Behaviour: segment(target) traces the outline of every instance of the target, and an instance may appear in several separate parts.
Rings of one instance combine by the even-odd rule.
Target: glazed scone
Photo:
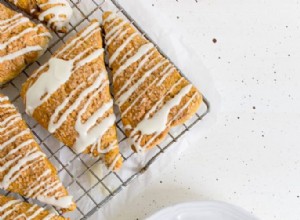
[[[48,30],[41,24],[37,25],[21,14],[17,13],[0,3],[0,72],[0,84],[3,84],[14,78],[29,64],[37,60],[44,51],[48,45],[51,36]]]
[[[7,0],[22,10],[31,15],[37,18],[41,21],[45,23],[49,27],[55,31],[63,33],[67,32],[67,27],[73,13],[73,11],[70,5],[67,0]]]
[[[5,220],[67,220],[70,218],[65,218],[52,213],[36,205],[33,205],[29,203],[18,200],[13,198],[0,195],[0,219]]]
[[[105,34],[105,39],[109,57],[109,64],[112,70],[113,81],[114,97],[120,109],[121,117],[125,130],[133,149],[137,151],[142,151],[149,149],[158,144],[164,139],[171,127],[179,125],[183,123],[196,113],[202,101],[202,96],[198,90],[180,74],[178,70],[165,58],[161,55],[155,47],[139,33],[135,30],[131,24],[111,12],[105,12],[103,15],[103,27]]]
[[[34,137],[16,109],[10,102],[6,96],[0,94],[0,188],[19,194],[28,198],[38,199],[41,202],[55,206],[62,209],[62,211],[70,211],[75,209],[75,205],[72,198],[68,193],[57,176],[57,171],[47,158],[34,138]]]
[[[96,157],[103,155],[106,166],[112,170],[117,170],[122,164],[122,158],[120,154],[116,135],[115,116],[113,110],[113,101],[110,92],[108,78],[104,62],[104,56],[102,42],[101,30],[98,21],[93,20],[86,28],[70,39],[59,49],[47,63],[36,71],[26,82],[22,88],[21,95],[25,103],[27,113],[32,116],[45,128],[63,143],[71,148],[77,153],[89,153]]]

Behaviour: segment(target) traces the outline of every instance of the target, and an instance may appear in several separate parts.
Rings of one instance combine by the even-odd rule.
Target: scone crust
[[[0,174],[0,182],[5,182],[5,179],[10,171],[21,159],[33,154],[43,154],[41,148],[35,140],[33,135],[27,126],[26,122],[22,120],[21,116],[5,95],[0,94],[0,122],[6,127],[1,127],[0,144],[1,142],[0,159],[0,166],[3,167],[7,166]],[[67,191],[58,178],[56,169],[45,156],[39,155],[34,161],[29,160],[16,172],[20,176],[13,181],[10,181],[7,187],[0,186],[6,190],[17,193],[23,196],[33,198],[38,198],[38,196],[51,197],[59,199],[69,195]],[[74,201],[68,208],[65,208],[61,211],[70,211],[76,208]],[[42,193],[47,191],[47,187],[50,192],[45,195]],[[56,186],[55,190],[51,190],[51,185]],[[42,181],[43,185],[38,186]],[[45,171],[47,171],[47,175],[45,175]]]
[[[105,34],[106,44],[113,76],[113,85],[116,101],[120,109],[123,124],[126,130],[126,134],[131,142],[134,150],[139,150],[150,149],[161,142],[166,136],[171,128],[182,124],[193,116],[199,108],[202,102],[202,95],[195,87],[191,85],[167,59],[163,57],[153,45],[151,46],[150,42],[137,32],[133,26],[110,11],[103,14],[103,27]],[[135,129],[146,117],[150,119],[163,108],[165,104],[179,94],[185,87],[190,87],[189,92],[182,97],[179,104],[171,108],[168,115],[167,122],[164,130],[154,134],[143,134]],[[134,61],[126,65],[131,58]],[[145,49],[140,49],[149,47],[145,53]],[[157,105],[155,112],[153,109]],[[122,72],[120,68],[124,69]]]
[[[43,209],[35,205],[26,202],[22,202],[13,198],[1,195],[0,196],[0,208],[6,205],[8,206],[4,211],[0,212],[0,217],[8,213],[9,211],[9,215],[6,216],[5,220],[26,219],[31,217],[32,220],[40,220],[49,217],[50,220],[69,220],[69,218],[65,218],[60,216],[49,213],[49,211]],[[13,205],[8,205],[11,204]]]
[[[58,32],[61,33],[66,33],[68,30],[68,23],[72,15],[72,9],[68,1],[64,0],[58,0],[54,1],[48,0],[7,0],[22,10],[38,19],[43,22],[49,27],[53,30]],[[52,13],[51,14],[51,10],[54,10],[56,14]],[[53,23],[52,20],[56,20]]]
[[[92,85],[100,74],[105,74],[105,78],[104,83],[107,83],[102,90],[94,97],[92,102],[82,116],[82,123],[86,122],[90,117],[106,103],[112,102],[112,98],[110,92],[108,79],[104,62],[104,56],[103,54],[90,62],[73,73],[67,82],[63,85],[45,102],[34,111],[32,115],[44,128],[48,129],[51,118],[59,106],[70,96],[70,100],[63,110],[59,114],[57,118],[60,118],[65,111],[76,101],[82,92]],[[93,20],[89,25],[75,36],[69,39],[64,46],[57,50],[53,56],[61,59],[70,60],[79,55],[83,51],[87,51],[90,47],[90,51],[85,54],[82,58],[87,57],[97,50],[103,50],[101,31],[97,20]],[[115,124],[109,128],[98,142],[102,151],[110,147],[112,149],[105,153],[104,154],[104,161],[108,168],[113,164],[112,170],[116,170],[120,168],[122,164],[122,158],[118,147]],[[79,135],[75,127],[79,112],[87,101],[88,97],[93,96],[94,90],[81,102],[80,106],[76,108],[53,134],[59,140],[72,149]],[[46,67],[36,71],[24,84],[21,91],[21,95],[26,105],[26,95],[28,90],[49,67],[45,66]],[[97,147],[90,145],[83,151],[85,153],[91,154],[96,157],[104,153],[98,151]],[[97,123],[114,114],[112,106],[102,117],[97,120]],[[67,50],[63,53],[60,52],[76,38],[79,39],[77,44]],[[92,26],[93,24],[95,27],[86,38],[81,38],[82,33]],[[87,83],[72,97],[69,95],[79,87],[83,83]],[[90,80],[89,80],[92,75],[96,75]],[[114,147],[110,145],[114,143]]]
[[[51,36],[48,30],[41,24],[37,25],[29,20],[22,15],[17,13],[0,3],[0,22],[3,22],[2,27],[0,23],[0,26],[1,33],[0,38],[0,85],[5,83],[11,80],[20,74],[20,73],[27,65],[32,63],[37,60],[44,51],[48,45],[49,40]],[[15,58],[9,59],[8,56],[16,53],[21,50],[29,47],[33,48],[26,53],[21,53],[20,56],[16,56]],[[41,48],[34,48],[39,47]]]

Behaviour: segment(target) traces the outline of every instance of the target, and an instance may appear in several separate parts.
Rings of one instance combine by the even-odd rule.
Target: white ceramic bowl
[[[146,220],[259,220],[255,217],[249,213],[240,208],[226,203],[213,201],[204,201],[202,202],[193,202],[180,204],[169,207],[161,210],[150,217]]]

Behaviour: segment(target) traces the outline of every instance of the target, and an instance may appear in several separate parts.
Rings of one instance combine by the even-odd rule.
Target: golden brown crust
[[[51,2],[50,0],[8,0],[8,1],[27,13],[39,19],[43,22],[49,27],[54,30],[61,33],[65,33],[68,31],[67,24],[70,18],[69,18],[67,14],[63,13],[67,13],[72,10],[68,2],[64,0],[61,0],[61,3],[60,3],[56,1],[52,3]],[[58,24],[57,22],[51,23],[51,19],[57,20],[58,19],[53,17],[56,16],[52,13],[47,13],[47,14],[43,19],[39,17],[41,14],[52,8],[56,7],[57,6],[62,6],[66,8],[62,8],[58,10],[60,11],[59,18],[63,24]]]
[[[77,93],[71,97],[68,103],[58,116],[59,119],[65,111],[77,100],[80,94],[94,83],[96,78],[101,74],[105,74],[105,85],[103,90],[96,95],[84,114],[82,116],[82,123],[86,122],[94,113],[106,103],[112,100],[110,93],[109,84],[104,63],[104,57],[103,54],[84,66],[73,72],[68,81],[63,85],[45,102],[34,111],[32,116],[45,128],[48,130],[49,122],[56,109],[67,99],[74,90],[78,89]],[[99,24],[97,20],[93,20],[89,26],[67,41],[65,46],[61,47],[54,55],[61,59],[71,60],[72,59],[88,49],[91,48],[82,58],[88,57],[90,54],[97,50],[102,50],[102,39],[100,29],[98,25],[94,32],[90,32],[91,34],[84,38],[80,37],[85,30],[95,24]],[[81,105],[74,110],[67,118],[61,126],[54,132],[54,136],[72,149],[79,134],[75,127],[79,112],[83,107],[87,100],[95,91],[93,91],[82,101]],[[107,149],[111,144],[115,142],[115,148],[104,154],[104,160],[107,167],[110,167],[116,157],[120,155],[119,148],[117,143],[116,126],[114,125],[109,128],[98,142],[101,143],[101,150]],[[41,74],[45,73],[48,68],[47,66],[40,71],[36,71],[36,76],[29,78],[24,84],[22,88],[21,95],[26,102],[26,94],[29,88],[34,84]],[[94,147],[92,152],[92,146],[88,146],[84,152],[85,153],[89,153],[96,157],[103,153],[97,151],[97,147]],[[61,54],[60,52],[78,36],[81,41]],[[110,115],[114,114],[112,106],[97,122],[99,123]],[[116,170],[120,168],[122,164],[122,159],[120,156],[113,169]],[[84,83],[86,84],[80,89],[77,88]],[[92,81],[88,79],[92,77]],[[76,61],[75,64],[81,61]]]
[[[112,14],[112,12],[105,12],[103,15],[103,28],[106,36],[107,50],[109,55],[113,78],[114,78],[113,85],[116,100],[120,108],[122,121],[126,131],[126,135],[133,139],[133,148],[145,148],[149,149],[158,144],[164,139],[170,129],[175,126],[182,124],[196,113],[202,101],[202,95],[193,85],[186,95],[181,99],[180,104],[172,107],[169,112],[166,126],[164,130],[158,133],[150,134],[143,134],[135,129],[146,117],[148,119],[154,116],[167,102],[171,100],[182,90],[186,87],[190,88],[190,84],[169,61],[162,56],[141,34],[137,34],[137,32],[128,22],[124,24],[124,20]],[[141,48],[145,48],[149,45],[149,50],[142,56],[137,56],[140,52]],[[125,64],[133,57],[139,57],[133,62],[129,62],[130,66]],[[123,71],[119,70],[121,66]]]
[[[13,167],[17,167],[17,163],[24,159],[29,155],[36,153],[41,153],[41,149],[35,140],[32,134],[29,130],[26,124],[22,119],[20,115],[15,108],[4,95],[0,94],[0,124],[1,122],[0,139],[1,146],[0,155],[0,167],[8,166],[0,172],[0,182],[5,183],[9,173]],[[36,198],[36,197],[41,195],[58,199],[69,195],[68,193],[58,178],[56,169],[45,156],[41,155],[34,160],[29,160],[16,172],[19,176],[18,178],[7,182],[8,184],[7,189],[3,184],[1,187],[9,191],[17,193],[23,196],[32,197]],[[64,211],[70,211],[76,208],[74,203]],[[54,183],[57,187],[54,191],[49,186]],[[45,195],[41,192],[46,192],[46,189],[51,191]],[[30,191],[36,187],[37,188],[31,194]],[[44,183],[39,187],[37,187],[40,183]],[[50,172],[44,175],[45,171]]]
[[[42,25],[37,25],[26,18],[22,15],[17,13],[6,7],[0,3],[0,23],[3,22],[0,26],[1,35],[0,36],[0,84],[4,84],[17,76],[28,64],[32,63],[36,61],[46,48],[48,44],[50,35],[49,31]],[[41,49],[33,49],[14,58],[8,60],[8,56],[28,47],[33,47],[38,45]],[[17,19],[12,19],[15,15]],[[10,22],[6,19],[11,19]],[[12,38],[16,38],[13,41]]]
[[[4,211],[0,212],[0,219],[3,215],[7,215],[6,216],[3,220],[25,220],[31,217],[32,220],[41,220],[50,215],[49,211],[43,209],[35,205],[26,202],[22,202],[13,198],[0,195],[0,209],[6,206],[6,208]],[[69,220],[69,218],[65,218],[57,215],[55,215],[49,219],[54,220]],[[13,205],[8,205],[11,204]]]

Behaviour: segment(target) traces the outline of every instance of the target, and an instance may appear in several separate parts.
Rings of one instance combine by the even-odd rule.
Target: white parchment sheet
[[[182,150],[188,150],[188,146],[198,144],[200,138],[211,126],[215,122],[217,113],[220,105],[220,98],[218,93],[215,89],[213,82],[208,71],[197,56],[192,48],[191,49],[185,41],[184,43],[182,36],[188,33],[183,30],[179,30],[171,23],[167,17],[162,14],[154,7],[148,7],[151,5],[147,1],[137,0],[120,0],[119,2],[133,19],[137,22],[156,44],[157,43],[160,47],[182,71],[185,75],[204,95],[208,100],[210,104],[210,113],[200,122],[194,127],[176,143],[174,144],[151,165],[150,169],[133,181],[130,185],[125,188],[106,205],[94,214],[90,219],[95,220],[104,219],[111,220],[122,213],[122,204],[128,203],[144,190],[151,181],[160,175],[160,172],[170,164],[170,158],[176,159]],[[143,164],[139,158],[136,163]],[[107,6],[105,2],[104,8]],[[107,8],[109,9],[108,3]]]
[[[128,203],[137,195],[143,192],[149,183],[163,171],[170,162],[171,158],[176,159],[182,150],[187,150],[189,145],[199,144],[199,139],[211,126],[214,122],[219,108],[220,103],[219,96],[215,88],[207,70],[194,52],[183,39],[182,36],[187,33],[183,30],[179,30],[170,23],[168,18],[162,14],[153,7],[145,0],[118,0],[128,13],[136,22],[171,59],[182,71],[187,78],[202,92],[209,102],[210,106],[210,111],[208,115],[162,154],[158,158],[145,173],[133,181],[118,194],[109,201],[91,217],[88,219],[97,220],[111,220],[121,213],[123,204]],[[70,163],[70,160],[76,156],[69,148],[65,147],[39,125],[35,126],[36,122],[30,117],[25,112],[23,103],[19,96],[20,87],[25,81],[27,77],[23,72],[22,74],[5,87],[1,89],[1,93],[3,93],[11,98],[32,130],[39,140],[43,140],[41,146],[53,164],[60,170],[59,175],[64,184],[68,187],[69,193],[74,196],[74,200],[78,200],[77,205],[84,214],[88,213],[95,207],[95,203],[90,198],[99,203],[109,195],[107,189],[113,191],[121,185],[115,175],[111,175],[105,177],[108,172],[101,163],[94,164],[96,160],[87,155],[81,155]],[[75,25],[79,23],[78,31],[85,27],[88,21],[83,16],[84,13],[89,14],[89,20],[94,19],[101,21],[102,11],[90,0],[77,1],[71,24]],[[130,159],[125,162],[123,167],[117,174],[125,179],[133,174],[139,172],[149,160],[154,155],[158,152],[158,147],[142,155],[134,154]],[[120,144],[121,152],[128,155],[133,152],[125,141]],[[81,219],[82,215],[77,210],[71,213],[67,213],[65,217],[69,217],[73,220]],[[108,0],[100,7],[103,9],[117,11],[110,1]],[[38,68],[39,64],[35,63],[25,69],[26,74],[29,75]],[[43,63],[50,59],[51,54],[47,52],[39,59],[39,63]],[[51,51],[54,52],[63,42],[59,41]],[[118,138],[122,139],[122,133],[118,130]],[[66,39],[77,33],[73,30],[70,36],[66,36]],[[88,192],[88,196],[83,192],[83,188]],[[98,182],[104,177],[103,184]],[[54,36],[53,43],[58,39],[52,34]],[[32,203],[37,201],[28,200]],[[92,167],[87,170],[87,166]],[[80,182],[81,187],[77,186]],[[82,164],[83,160],[86,165]],[[107,187],[105,190],[104,183]]]

